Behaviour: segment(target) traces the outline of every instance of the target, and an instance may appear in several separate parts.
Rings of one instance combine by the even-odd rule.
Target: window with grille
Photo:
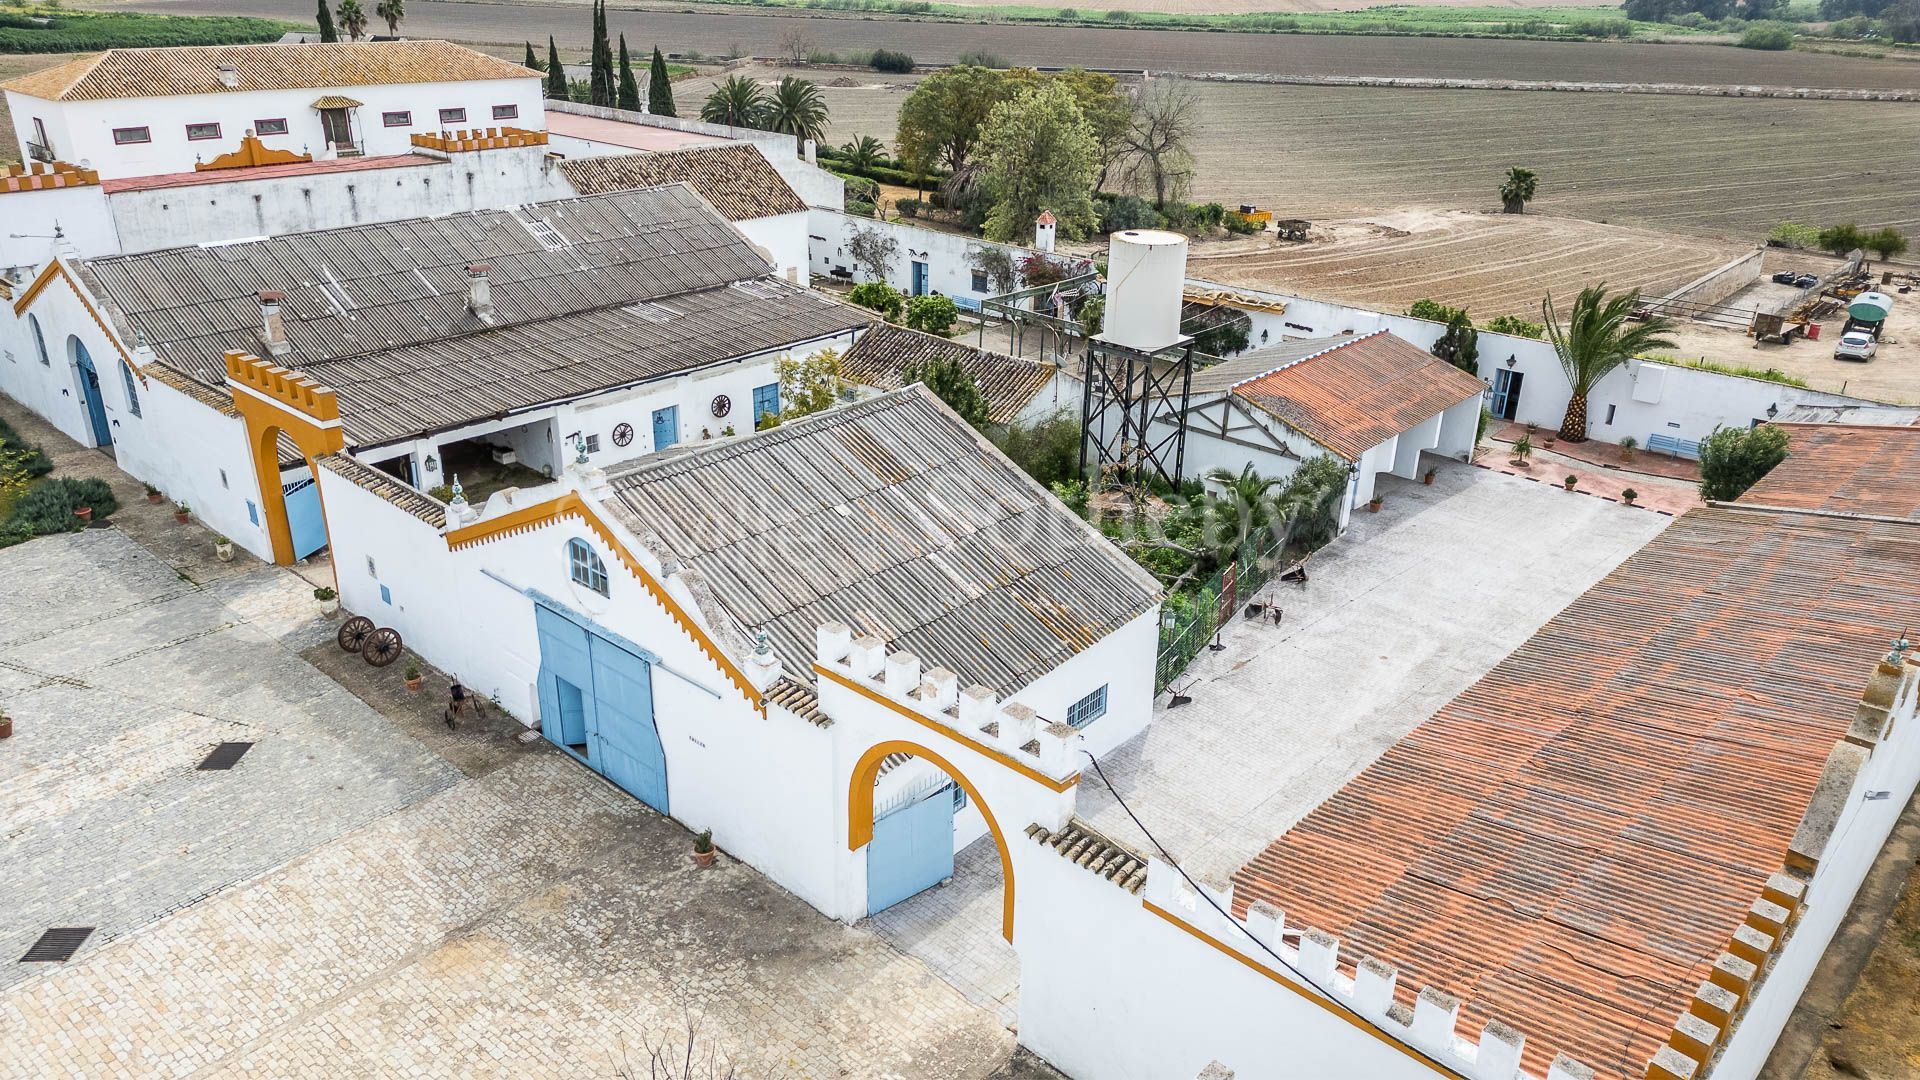
[[[466,121],[466,110],[462,108],[445,108],[438,111],[439,122],[443,125],[463,123]]]
[[[574,539],[568,544],[571,580],[604,596],[609,594],[609,585],[604,563],[584,540]]]
[[[50,358],[39,321],[36,316],[30,313],[28,319],[39,359],[42,364],[50,366]]]
[[[189,141],[199,141],[219,139],[222,133],[220,123],[194,123],[186,125],[186,135]]]
[[[1071,705],[1067,715],[1067,723],[1074,728],[1082,728],[1105,714],[1107,710],[1108,685],[1104,685]]]
[[[289,130],[288,120],[284,118],[256,119],[255,126],[255,132],[257,136],[285,135]]]
[[[116,128],[112,132],[113,141],[117,145],[126,145],[147,143],[151,141],[150,129],[145,126]]]
[[[514,119],[519,116],[517,103],[508,105],[493,105],[491,111],[493,119],[498,120]]]
[[[142,412],[135,377],[131,369],[123,363],[121,369],[126,396],[128,409],[132,416],[141,418]]]
[[[382,121],[384,127],[403,127],[411,125],[411,111],[388,111],[382,113]]]

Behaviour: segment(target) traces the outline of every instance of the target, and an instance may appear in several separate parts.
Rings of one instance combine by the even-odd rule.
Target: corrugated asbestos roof
[[[952,359],[973,377],[986,402],[990,423],[1007,423],[1020,413],[1057,373],[1057,368],[977,349],[957,342],[893,324],[879,323],[869,330],[842,358],[842,375],[852,382],[886,391],[904,386],[902,373],[907,367],[939,357]]]
[[[1160,593],[1154,580],[1013,464],[924,389],[914,387],[789,422],[768,431],[659,462],[643,460],[613,475],[607,505],[635,535],[658,547],[661,556],[697,569],[719,604],[746,631],[765,629],[789,676],[810,680],[818,625],[836,620],[916,654],[926,667],[947,666],[965,685],[979,683],[1009,695],[1151,608]]]
[[[732,222],[808,211],[808,207],[757,149],[744,143],[684,148],[663,153],[641,153],[564,160],[559,167],[576,192],[584,195],[651,187],[678,182],[688,183]]]
[[[0,87],[41,99],[71,101],[247,92],[251,91],[539,78],[540,73],[446,41],[413,40],[388,42],[294,43],[118,49],[83,55],[61,65],[15,78]],[[236,82],[231,88],[221,80],[223,66],[232,68]]]
[[[1790,436],[1788,457],[1737,500],[1743,503],[1920,520],[1920,428],[1807,424],[1782,424]]]
[[[1462,1031],[1497,1017],[1526,1034],[1526,1069],[1543,1076],[1555,1053],[1567,1052],[1607,1077],[1638,1079],[1787,851],[1836,739],[1847,733],[1874,662],[1920,603],[1920,530],[1911,525],[1709,507],[1682,517],[1235,875],[1235,907],[1265,899],[1284,910],[1290,925],[1315,925],[1339,938],[1346,963],[1368,955],[1398,967],[1401,1001],[1429,984],[1463,999]]]
[[[1370,448],[1487,389],[1483,382],[1400,337],[1384,331],[1344,339],[1316,350],[1301,351],[1312,342],[1290,343],[1272,350],[1276,361],[1262,364],[1266,350],[1230,362],[1236,370],[1248,370],[1245,380],[1230,384],[1233,392],[1346,459],[1355,462]],[[1262,376],[1252,369],[1280,368]],[[1204,373],[1195,373],[1196,389],[1201,381]]]
[[[88,264],[113,310],[140,333],[160,360],[212,386],[223,387],[225,350],[263,351],[259,292],[279,291],[290,353],[272,359],[339,389],[349,444],[363,447],[584,393],[651,378],[864,325],[867,312],[770,279],[766,262],[693,189],[679,184],[519,207],[335,229],[208,247],[190,247],[96,260]],[[470,311],[467,265],[485,262],[495,316],[490,324]]]

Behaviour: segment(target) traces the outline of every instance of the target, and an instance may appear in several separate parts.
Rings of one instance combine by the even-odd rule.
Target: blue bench
[[[1698,441],[1687,440],[1672,436],[1655,434],[1648,437],[1645,448],[1652,452],[1666,453],[1678,457],[1684,457],[1698,460],[1700,456],[1700,445]]]
[[[975,312],[980,312],[982,308],[981,300],[955,295],[952,299],[958,309]]]

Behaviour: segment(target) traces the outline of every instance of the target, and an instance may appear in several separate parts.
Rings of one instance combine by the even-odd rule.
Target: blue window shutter
[[[392,601],[391,594],[388,586],[383,583],[380,587],[380,593],[382,602],[391,605]]]
[[[257,505],[251,500],[247,500],[246,505],[248,516],[251,524],[258,526],[260,522]]]

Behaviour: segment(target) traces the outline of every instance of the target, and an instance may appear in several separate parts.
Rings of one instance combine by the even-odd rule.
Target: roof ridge
[[[1228,389],[1229,394],[1248,384],[1300,365],[1317,358],[1324,356],[1355,343],[1381,335],[1391,333],[1385,327],[1360,335],[1342,335],[1335,343],[1317,351],[1287,361],[1274,368],[1240,380],[1231,385]]]

